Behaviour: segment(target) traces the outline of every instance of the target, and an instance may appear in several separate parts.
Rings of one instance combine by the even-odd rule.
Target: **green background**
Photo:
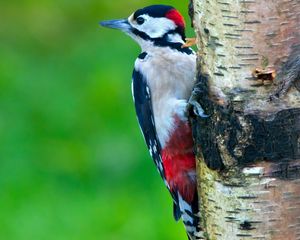
[[[0,3],[0,189],[0,240],[81,240],[85,239],[126,240],[186,239],[182,223],[175,223],[172,216],[172,202],[150,158],[137,124],[132,101],[130,86],[133,63],[140,50],[138,46],[127,36],[115,30],[100,28],[98,22],[102,20],[127,17],[135,10],[144,6],[162,2],[155,1],[87,0],[83,1],[73,0],[52,1],[48,0],[5,0]],[[165,1],[164,4],[172,4],[187,16],[187,1]],[[190,28],[188,36],[193,35]]]

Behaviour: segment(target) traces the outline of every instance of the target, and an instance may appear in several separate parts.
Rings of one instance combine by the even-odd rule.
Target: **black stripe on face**
[[[152,40],[152,38],[145,33],[141,31],[137,30],[139,29],[133,28],[132,31],[133,34],[143,39],[144,40]]]
[[[188,55],[193,54],[193,51],[189,48],[182,48],[182,46],[183,44],[179,42],[177,43],[168,41],[167,36],[170,34],[178,33],[177,30],[172,30],[166,33],[163,37],[157,38],[152,38],[145,33],[140,31],[135,28],[133,28],[132,33],[137,36],[147,41],[152,41],[155,46],[162,47],[169,47],[173,49],[175,49],[180,52],[188,54]]]

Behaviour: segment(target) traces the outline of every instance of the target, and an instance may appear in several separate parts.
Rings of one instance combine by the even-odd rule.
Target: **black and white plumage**
[[[132,89],[138,121],[151,156],[173,199],[174,205],[174,216],[177,221],[181,217],[190,240],[204,239],[203,234],[199,226],[199,210],[196,184],[195,157],[193,151],[193,143],[191,130],[186,114],[187,102],[192,92],[196,70],[196,56],[192,49],[183,47],[185,38],[185,25],[184,20],[180,13],[171,6],[156,5],[137,10],[127,19],[102,22],[103,26],[120,29],[134,39],[142,47],[142,52],[135,62],[132,80]]]
[[[142,74],[138,71],[134,69],[132,79],[132,93],[134,98],[134,102],[138,120],[140,127],[151,156],[153,159],[162,178],[164,178],[165,175],[162,163],[161,154],[161,147],[157,135],[154,121],[154,117],[152,107],[151,96],[150,89],[147,83]],[[138,57],[142,60],[145,53],[143,53]]]
[[[161,153],[161,148],[160,143],[157,136],[153,114],[150,89],[148,85],[146,80],[140,72],[134,69],[132,79],[132,93],[134,98],[134,102],[138,120],[140,127],[151,156],[164,182],[171,194],[173,199],[174,204],[173,209],[173,214],[176,221],[178,221],[182,217],[182,213],[187,216],[184,218],[188,220],[185,222],[186,228],[193,228],[192,216],[195,219],[193,212],[198,212],[198,198],[196,193],[192,206],[188,205],[182,198],[178,193],[171,191],[168,182],[166,181],[164,168]],[[143,53],[139,55],[139,59],[144,59],[147,53]],[[186,212],[182,212],[181,208],[182,209],[186,209]],[[197,225],[197,231],[200,231],[200,229]],[[189,239],[195,239],[190,237],[189,237]],[[202,238],[195,238],[197,239],[203,239]],[[199,221],[199,218],[196,219]],[[190,206],[192,209],[191,211]]]

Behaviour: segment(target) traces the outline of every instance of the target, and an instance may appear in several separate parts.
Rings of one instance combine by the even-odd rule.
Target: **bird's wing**
[[[134,99],[135,107],[138,120],[143,135],[151,156],[159,172],[167,187],[171,194],[174,201],[174,217],[177,221],[181,215],[178,202],[178,198],[177,194],[170,191],[170,187],[168,183],[165,178],[165,172],[162,160],[161,153],[161,146],[159,141],[157,135],[152,107],[151,94],[149,86],[147,84],[146,80],[140,72],[134,69],[132,80],[132,92]]]

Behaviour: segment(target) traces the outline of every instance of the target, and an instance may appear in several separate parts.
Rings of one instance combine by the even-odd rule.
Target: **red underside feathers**
[[[162,158],[166,176],[166,179],[170,185],[171,191],[177,190],[186,201],[190,203],[193,201],[194,195],[196,191],[195,168],[195,157],[193,151],[193,142],[191,129],[188,123],[176,119],[175,124],[177,127],[172,134],[170,139],[166,145],[162,152]]]

